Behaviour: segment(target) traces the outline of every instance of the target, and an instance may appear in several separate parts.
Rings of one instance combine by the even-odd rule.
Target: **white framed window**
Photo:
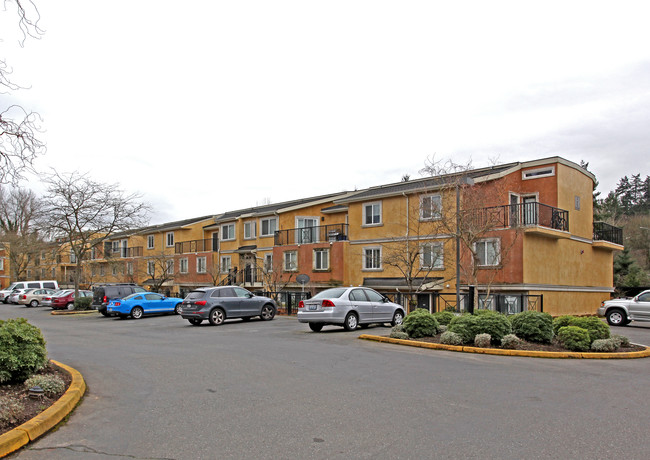
[[[248,221],[244,223],[244,239],[255,239],[256,237],[256,222],[254,221]]]
[[[102,264],[100,266],[100,276],[105,276],[105,266],[106,265]]]
[[[362,270],[382,270],[381,259],[382,254],[381,247],[367,247],[363,249],[363,253]]]
[[[147,273],[148,275],[153,277],[155,274],[155,262],[153,261],[148,261],[147,264]]]
[[[274,272],[273,271],[273,255],[272,253],[268,253],[264,255],[264,270],[268,273]]]
[[[425,195],[420,197],[420,220],[435,220],[441,218],[442,200],[441,195],[437,194],[430,195]]]
[[[307,244],[319,242],[319,219],[316,217],[296,217],[296,244]]]
[[[133,262],[127,262],[126,267],[126,271],[128,275],[133,275]]]
[[[4,270],[4,259],[0,259],[0,270]]]
[[[96,255],[97,251],[96,252],[96,247],[92,247],[91,250],[91,260],[95,260],[96,259]]]
[[[174,232],[167,232],[165,236],[166,242],[166,247],[173,247],[174,245]]]
[[[112,276],[117,276],[118,272],[118,267],[115,265],[113,265],[112,268]]]
[[[382,202],[375,202],[373,203],[367,203],[363,204],[363,226],[367,226],[382,225]]]
[[[221,226],[221,241],[224,241],[235,240],[235,225],[236,224],[233,223],[229,224],[225,224]]]
[[[206,273],[207,267],[207,260],[205,256],[201,256],[203,257],[197,257],[196,262],[196,267],[197,273]]]
[[[285,251],[284,254],[284,260],[283,267],[285,271],[297,271],[298,269],[297,251]]]
[[[189,273],[188,272],[188,259],[186,258],[182,258],[180,259],[179,260],[179,269],[180,273],[185,274]]]
[[[70,263],[76,263],[77,259],[77,257],[73,249],[72,251],[71,249],[70,254]]]
[[[498,266],[500,263],[500,239],[496,238],[487,238],[477,241],[475,244],[475,248],[479,262],[479,266]]]
[[[155,245],[155,236],[153,235],[148,235],[147,238],[147,249],[154,249]]]
[[[174,274],[174,270],[175,266],[174,260],[167,260],[166,265],[167,274],[169,275]]]
[[[260,236],[265,237],[270,236],[274,236],[274,234],[277,230],[277,221],[278,223],[276,216],[271,218],[265,218],[260,220]]]
[[[330,251],[326,248],[320,248],[318,249],[314,249],[313,254],[313,270],[329,270],[329,257]]]
[[[522,171],[522,180],[527,180],[540,178],[545,177],[550,177],[555,175],[555,166],[547,166],[543,167],[524,171]]]
[[[422,268],[435,269],[444,269],[444,253],[443,255],[444,248],[442,242],[436,242],[434,243],[425,243],[420,246],[420,264]]]
[[[227,273],[231,270],[232,266],[232,261],[231,256],[222,256],[221,259],[220,269],[222,273]]]

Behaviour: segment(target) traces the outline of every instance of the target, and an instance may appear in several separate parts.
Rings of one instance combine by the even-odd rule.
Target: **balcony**
[[[143,253],[143,247],[133,247],[125,248],[121,247],[117,248],[108,248],[108,246],[105,250],[105,259],[116,257],[114,258],[127,258],[142,257]]]
[[[205,252],[214,252],[218,251],[218,239],[202,239],[200,240],[194,240],[176,243],[175,244],[175,253],[178,254],[192,253]]]
[[[603,222],[594,222],[593,227],[593,241],[594,247],[606,249],[618,250],[622,249],[623,243],[623,229]]]
[[[276,231],[275,234],[275,246],[305,244],[340,241],[344,241],[348,239],[348,224],[334,224],[332,225],[307,227]]]
[[[569,238],[569,212],[564,210],[537,202],[526,202],[515,204],[484,208],[476,211],[472,216],[471,224],[487,230],[505,228],[521,227],[526,232],[554,238]]]

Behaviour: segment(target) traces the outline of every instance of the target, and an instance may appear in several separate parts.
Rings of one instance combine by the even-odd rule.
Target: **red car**
[[[75,291],[73,290],[66,290],[59,292],[57,296],[52,297],[51,301],[51,305],[52,309],[65,309],[72,310],[74,309]],[[92,292],[90,291],[80,290],[79,293],[81,297],[92,297]]]

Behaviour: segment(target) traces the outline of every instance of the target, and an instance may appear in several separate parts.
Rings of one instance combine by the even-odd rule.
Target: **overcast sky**
[[[44,36],[18,47],[14,17],[0,10],[0,52],[14,69],[12,80],[31,89],[0,96],[0,107],[14,101],[43,115],[47,153],[36,162],[37,169],[88,172],[98,181],[120,184],[125,191],[141,193],[154,209],[152,223],[209,215],[251,206],[399,181],[405,173],[416,179],[429,155],[484,167],[494,160],[503,163],[558,155],[575,162],[586,161],[599,180],[603,194],[614,188],[620,176],[650,173],[650,1],[543,1],[297,1],[37,0]],[[23,184],[39,190],[36,179]]]

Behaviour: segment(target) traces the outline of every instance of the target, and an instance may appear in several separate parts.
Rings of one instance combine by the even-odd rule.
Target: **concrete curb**
[[[51,359],[51,363],[71,374],[72,380],[68,389],[53,405],[32,419],[4,434],[0,436],[0,458],[1,458],[21,448],[30,442],[41,436],[55,426],[69,414],[72,412],[86,391],[86,385],[82,376],[77,370]]]
[[[84,310],[80,311],[72,310],[52,310],[51,315],[71,315],[96,314],[99,312],[95,310]]]
[[[405,340],[386,337],[362,334],[359,339],[410,346],[414,347],[443,350],[460,352],[509,356],[564,359],[624,359],[643,358],[650,357],[650,348],[646,347],[645,350],[626,353],[601,353],[579,352],[552,352],[521,350],[510,350],[464,346],[456,346],[434,343],[420,342],[413,340]]]

